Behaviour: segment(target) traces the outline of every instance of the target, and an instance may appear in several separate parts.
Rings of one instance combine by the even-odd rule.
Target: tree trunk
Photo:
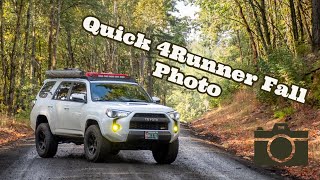
[[[147,57],[148,61],[147,68],[147,91],[150,96],[153,96],[153,81],[151,73],[152,73],[152,63],[151,50],[147,52]]]
[[[67,31],[67,46],[69,57],[69,59],[71,63],[71,67],[74,68],[75,66],[74,56],[71,40],[72,40],[71,33],[69,29],[65,30]]]
[[[62,1],[61,0],[57,0],[57,11],[55,25],[56,25],[55,30],[53,46],[53,50],[52,63],[52,69],[56,69],[57,57],[57,50],[59,37],[60,27],[60,19],[61,9],[61,5]]]
[[[268,48],[268,52],[271,46],[271,41],[269,29],[268,24],[267,17],[266,13],[265,0],[261,0],[260,8],[259,8],[261,13],[262,21],[262,25],[264,32],[264,34]]]
[[[241,45],[240,31],[238,29],[237,32],[237,36],[238,46],[240,54],[240,60],[242,64],[243,62],[243,55]]]
[[[3,100],[0,100],[0,103],[5,103],[3,104],[7,105],[7,70],[7,60],[5,59],[4,42],[4,27],[3,10],[3,1],[5,0],[1,0],[0,3],[0,44],[0,56],[2,64],[2,78],[4,82],[3,83],[3,87],[0,87],[1,88],[3,89],[2,94]]]
[[[53,38],[54,22],[55,10],[54,5],[54,1],[52,0],[50,0],[50,25],[49,32],[48,49],[48,70],[52,69],[52,63],[53,55],[52,57],[53,49],[52,51]]]
[[[112,59],[113,72],[118,73],[118,61],[116,57],[117,57],[117,47],[119,46],[115,45],[115,42],[112,42],[113,46]],[[113,15],[115,16],[114,19],[115,22],[113,23],[117,24],[118,22],[118,14],[117,9],[118,7],[117,0],[114,0],[113,3]]]
[[[299,29],[300,31],[300,42],[303,42],[304,40],[304,28],[302,16],[302,12],[300,11],[302,11],[302,7],[301,0],[298,0],[298,8],[297,6],[298,14]]]
[[[17,102],[18,107],[24,109],[24,99],[25,99],[22,95],[22,90],[25,85],[25,79],[27,75],[26,73],[27,65],[28,51],[29,35],[30,23],[31,15],[30,13],[32,4],[31,0],[29,0],[28,4],[27,17],[27,23],[25,29],[25,40],[24,47],[23,60],[22,64],[20,68],[20,82],[17,94],[16,96]]]
[[[313,52],[318,52],[320,49],[320,4],[319,0],[312,0],[312,48]]]
[[[36,46],[35,27],[34,12],[33,14],[32,12],[32,21],[31,25],[32,29],[32,41],[31,58],[31,72],[30,74],[32,86],[31,90],[31,94],[34,94],[34,90],[36,86],[36,69],[41,70],[37,68],[39,68],[39,64],[36,60],[35,56]]]
[[[311,45],[312,43],[312,34],[310,28],[311,27],[313,26],[308,24],[311,22],[310,21],[310,20],[307,19],[307,15],[308,16],[306,11],[305,10],[302,5],[302,3],[299,5],[301,5],[301,9],[303,21],[305,26],[304,26],[308,36],[309,42]]]
[[[298,30],[296,16],[294,1],[293,0],[289,0],[289,4],[291,17],[292,31],[293,31],[294,41],[297,42],[299,38],[298,35]]]
[[[260,40],[262,44],[263,48],[266,53],[268,52],[268,47],[265,39],[263,33],[262,29],[260,25],[260,19],[257,13],[256,7],[255,6],[253,2],[253,0],[249,0],[249,3],[253,12],[255,20],[255,23],[256,29],[260,38]]]
[[[239,1],[238,0],[234,0],[236,3],[239,9],[239,13],[243,21],[247,32],[250,38],[250,42],[253,56],[253,63],[256,67],[257,66],[257,62],[258,54],[256,44],[254,40],[253,32],[252,31],[244,15],[242,7]]]
[[[139,65],[139,70],[140,68],[139,73],[139,78],[140,84],[144,85],[145,80],[144,75],[144,71],[145,57],[144,52],[142,52],[140,58],[141,56],[141,59]]]
[[[17,42],[20,37],[20,30],[21,20],[23,5],[23,0],[21,0],[20,3],[19,9],[17,12],[17,18],[16,29],[14,37],[12,49],[10,57],[10,76],[9,89],[8,108],[8,112],[11,116],[12,115],[14,114],[13,109],[14,111],[14,99],[15,89],[16,71],[15,73],[16,67],[16,50]]]
[[[136,78],[136,74],[134,70],[134,54],[133,47],[130,47],[130,75],[135,78]]]

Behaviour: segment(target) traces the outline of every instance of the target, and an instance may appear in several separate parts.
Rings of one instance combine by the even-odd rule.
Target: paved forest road
[[[83,146],[77,146],[73,144],[65,144],[59,145],[58,153],[54,158],[46,159],[40,158],[37,154],[34,144],[34,139],[29,139],[14,148],[9,148],[4,147],[0,148],[0,179],[94,179],[154,179],[152,180],[161,179],[196,179],[252,179],[256,180],[269,179],[279,179],[277,176],[259,172],[245,165],[240,163],[226,153],[215,147],[206,143],[202,140],[195,137],[187,130],[183,129],[180,138],[180,149],[177,160],[172,165],[160,165],[156,164],[152,156],[151,151],[122,151],[108,162],[104,163],[90,163],[86,161],[83,150]]]

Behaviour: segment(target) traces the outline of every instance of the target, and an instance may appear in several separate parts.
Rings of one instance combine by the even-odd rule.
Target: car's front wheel
[[[111,148],[111,144],[108,140],[103,137],[98,126],[96,125],[92,125],[88,127],[85,133],[84,140],[84,147],[85,155],[87,160],[93,162],[100,162],[104,160],[108,155],[108,152],[109,154]]]
[[[58,147],[58,143],[55,138],[51,131],[48,123],[41,123],[37,128],[35,133],[36,149],[40,157],[45,158],[49,158],[55,156]]]
[[[179,147],[179,140],[177,139],[171,143],[167,143],[167,144],[160,143],[154,146],[152,150],[152,152],[153,156],[157,163],[162,164],[170,164],[175,161],[176,158],[178,153]]]

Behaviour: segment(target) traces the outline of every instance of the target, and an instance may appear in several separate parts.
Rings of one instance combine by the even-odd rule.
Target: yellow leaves
[[[44,62],[46,59],[46,58],[42,56],[36,55],[36,60],[40,62]]]
[[[11,6],[10,1],[4,1],[3,6],[3,18],[7,18],[7,17],[11,16],[12,12],[12,4]]]
[[[139,0],[139,1],[134,12],[135,20],[134,22],[136,26],[146,28],[160,27],[164,27],[165,25],[166,11],[163,1],[153,0]]]
[[[22,112],[23,111],[20,107],[17,111],[18,114]]]

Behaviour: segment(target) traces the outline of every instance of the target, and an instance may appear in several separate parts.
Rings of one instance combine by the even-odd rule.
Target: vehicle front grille
[[[154,130],[168,130],[168,126],[169,120],[166,116],[165,114],[158,114],[142,113],[138,113],[134,115],[130,122],[130,124],[129,128],[132,129],[137,129]]]
[[[166,122],[130,122],[130,129],[138,129],[155,130],[168,130],[168,123]]]
[[[145,118],[165,118],[167,117],[163,114],[156,114],[142,113],[137,113],[132,117]]]

